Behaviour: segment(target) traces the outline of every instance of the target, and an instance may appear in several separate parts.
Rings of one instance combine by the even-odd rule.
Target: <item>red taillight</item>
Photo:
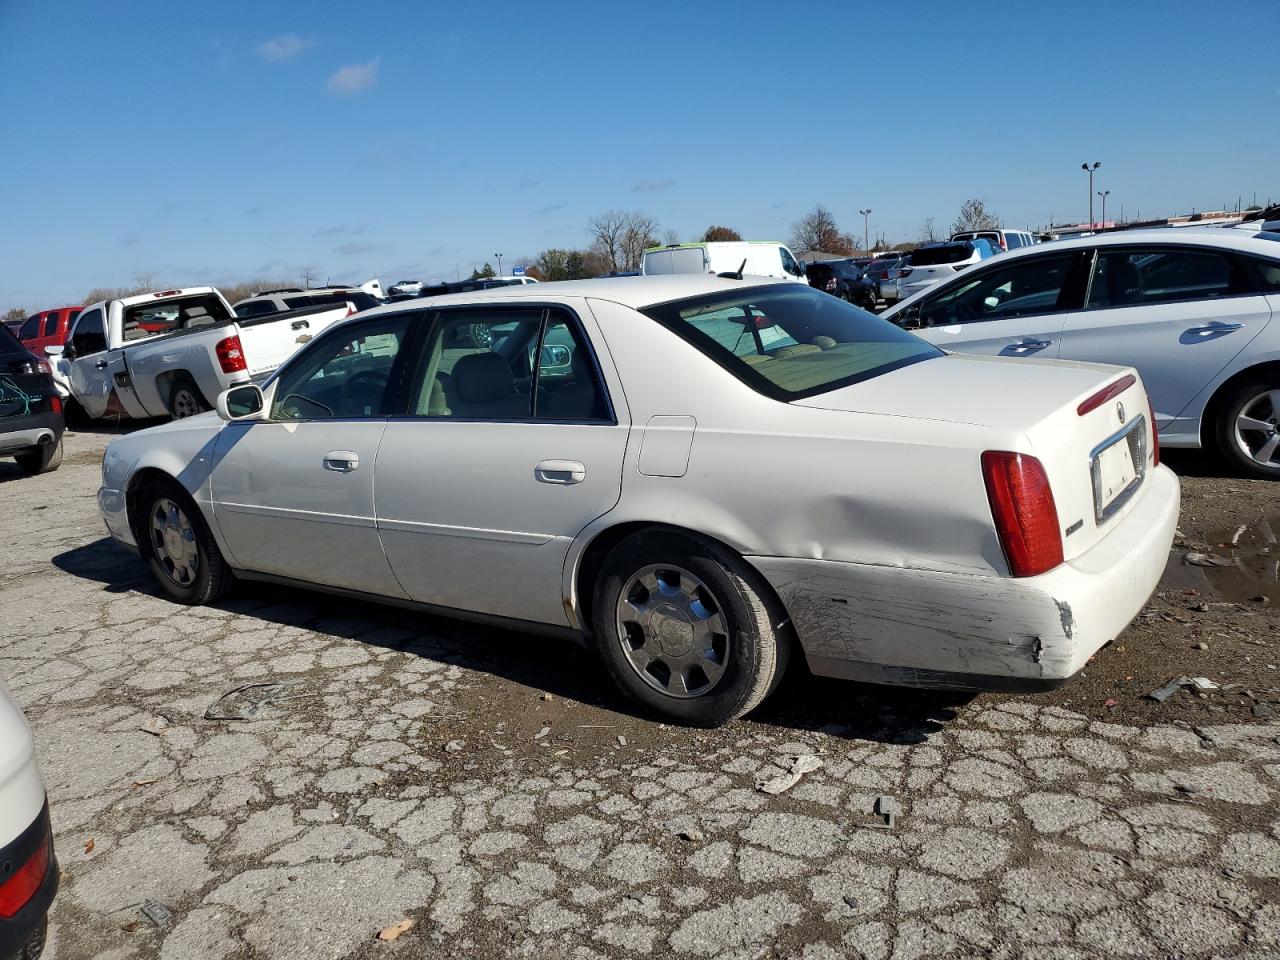
[[[898,279],[904,279],[909,276],[912,272],[912,268],[904,268],[899,271],[897,275]]]
[[[182,291],[179,289],[173,289],[152,294],[154,298],[158,298],[180,294]]]
[[[63,412],[63,407],[61,397],[55,393],[54,395],[50,397],[50,412],[55,413],[59,413]]]
[[[1030,455],[1003,451],[985,451],[981,458],[982,469],[995,527],[1012,576],[1027,577],[1043,573],[1061,564],[1064,558],[1061,533],[1054,499],[1044,467],[1038,459]]]
[[[1007,241],[1003,237],[999,239],[999,245],[1002,251],[1007,251],[1008,247],[1007,246]]]
[[[237,334],[217,342],[215,349],[222,371],[228,374],[247,370],[247,364],[243,354],[241,342]]]
[[[0,886],[0,918],[10,919],[28,903],[40,888],[45,879],[49,867],[51,847],[47,834],[39,846],[24,864],[19,867]]]
[[[1153,458],[1153,466],[1158,466],[1160,462],[1160,455],[1157,425],[1152,401],[1148,396],[1151,431],[1152,450]]]
[[[1096,409],[1111,399],[1119,395],[1137,382],[1134,374],[1129,374],[1100,390],[1083,401],[1077,408],[1078,415],[1083,416]]]

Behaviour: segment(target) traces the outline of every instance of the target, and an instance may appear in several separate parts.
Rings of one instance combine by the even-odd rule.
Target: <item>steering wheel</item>
[[[972,306],[965,302],[960,301],[953,304],[952,311],[952,319],[954,323],[963,324],[977,321],[978,317]]]
[[[359,415],[364,414],[364,410],[368,403],[380,404],[389,380],[387,375],[379,371],[363,371],[354,374],[343,383],[340,394],[340,410],[347,415],[354,407]],[[370,410],[372,414],[377,410]]]

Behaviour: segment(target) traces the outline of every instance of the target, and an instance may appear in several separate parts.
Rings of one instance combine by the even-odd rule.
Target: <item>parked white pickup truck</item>
[[[84,308],[77,318],[64,347],[46,347],[45,353],[56,360],[59,378],[88,417],[96,420],[109,415],[141,418],[169,416],[181,418],[209,410],[219,393],[233,384],[267,377],[302,344],[355,311],[350,304],[314,306],[258,318],[238,318],[223,296],[213,286],[168,290],[97,303]]]

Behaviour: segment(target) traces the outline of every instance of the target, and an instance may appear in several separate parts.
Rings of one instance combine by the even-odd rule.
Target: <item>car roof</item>
[[[478,303],[503,302],[538,302],[561,300],[565,298],[587,298],[614,302],[635,309],[639,309],[675,300],[766,285],[801,286],[793,282],[764,276],[747,275],[741,280],[702,274],[671,274],[657,276],[649,275],[521,284],[410,300],[363,312],[358,316],[365,318],[377,313]]]
[[[1025,256],[1086,247],[1125,246],[1144,244],[1209,246],[1254,253],[1272,258],[1280,257],[1280,244],[1265,238],[1259,239],[1244,231],[1217,228],[1157,227],[1153,228],[1138,228],[1059,240],[1017,249],[1000,255],[1002,261]]]

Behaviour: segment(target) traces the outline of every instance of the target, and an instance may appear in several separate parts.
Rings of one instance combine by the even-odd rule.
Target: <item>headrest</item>
[[[188,320],[207,315],[207,311],[205,307],[197,305],[195,306],[184,308],[183,313]]]
[[[457,395],[465,403],[473,404],[486,402],[511,396],[515,390],[514,376],[506,361],[498,353],[486,352],[467,355],[459,359],[453,367],[452,374]]]

